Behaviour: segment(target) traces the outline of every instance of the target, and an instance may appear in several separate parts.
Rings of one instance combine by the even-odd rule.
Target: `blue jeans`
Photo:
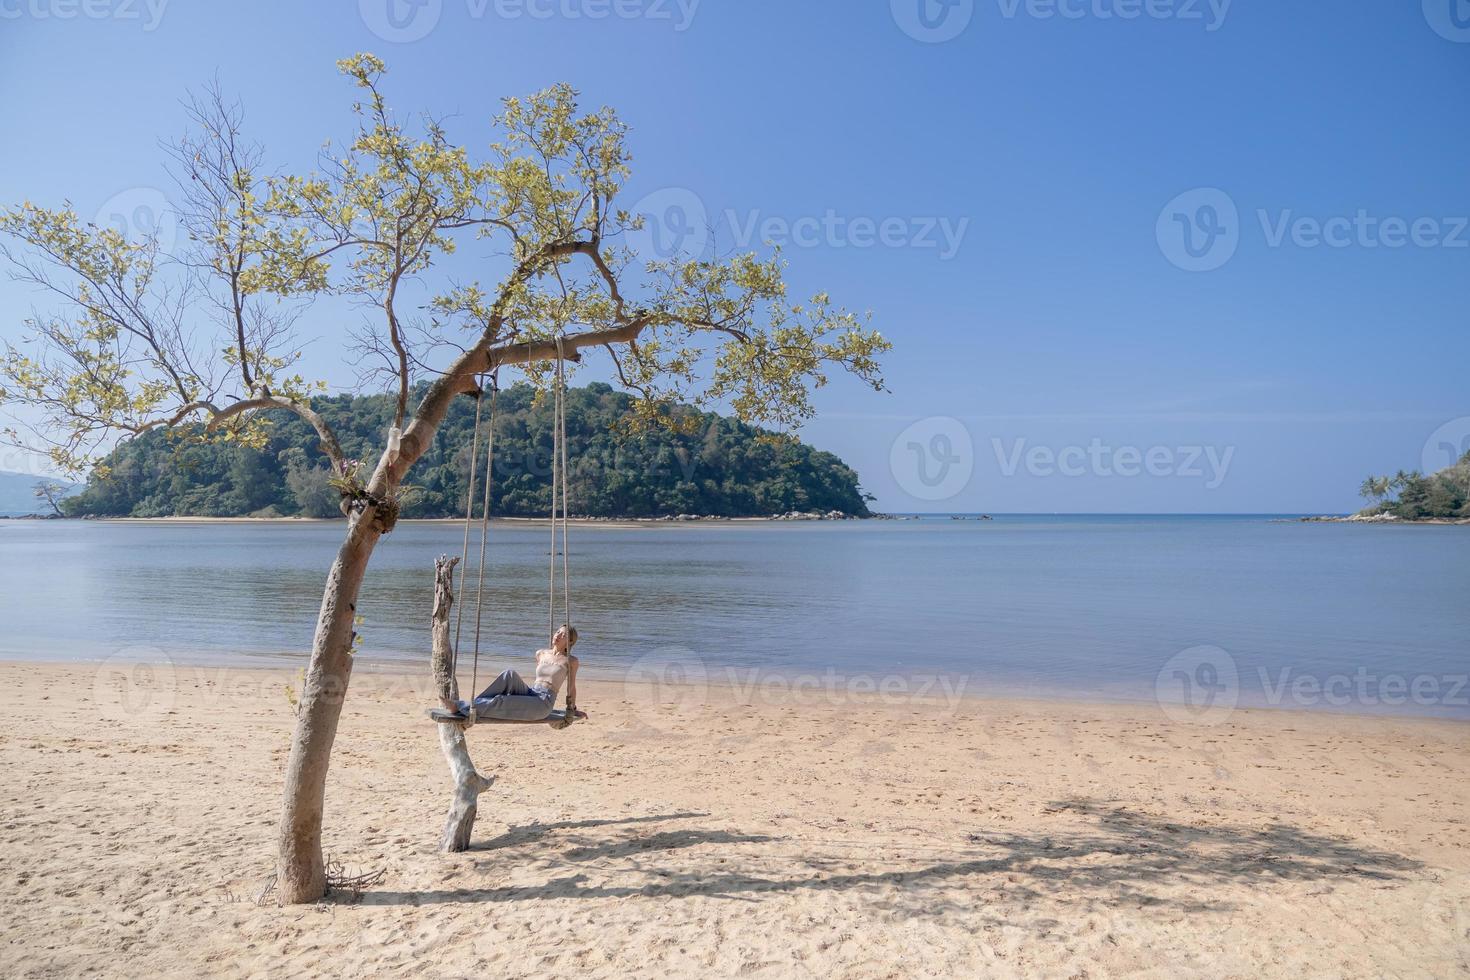
[[[474,706],[478,719],[497,719],[513,721],[535,721],[547,718],[554,708],[554,694],[547,689],[529,687],[515,670],[506,670],[497,677],[475,698]]]

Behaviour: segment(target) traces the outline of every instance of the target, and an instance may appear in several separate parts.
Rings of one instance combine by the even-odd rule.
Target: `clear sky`
[[[887,363],[888,395],[839,379],[817,399],[822,415],[803,436],[851,461],[883,509],[1017,512],[1327,512],[1357,508],[1356,486],[1367,473],[1440,464],[1470,437],[1468,273],[1470,269],[1470,5],[1463,0],[1337,3],[1323,0],[430,0],[217,3],[178,0],[0,0],[0,201],[73,202],[81,213],[134,214],[170,191],[158,144],[183,130],[180,96],[215,76],[245,103],[248,134],[266,145],[271,164],[305,169],[323,140],[349,133],[352,89],[333,69],[335,59],[367,49],[387,60],[393,106],[450,116],[455,136],[477,147],[499,99],[567,79],[592,103],[615,105],[634,128],[635,175],[627,193],[679,229],[701,216],[725,246],[783,237],[798,293],[825,289],[846,306],[869,310],[896,346]],[[333,344],[352,324],[337,310],[310,323],[309,368],[341,385],[352,380]],[[11,340],[40,296],[0,281],[0,335]]]

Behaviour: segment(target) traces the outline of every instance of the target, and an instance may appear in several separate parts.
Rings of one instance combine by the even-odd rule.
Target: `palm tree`
[[[1359,492],[1361,496],[1375,504],[1381,505],[1386,497],[1394,490],[1397,480],[1386,476],[1380,477],[1368,476],[1361,485]]]

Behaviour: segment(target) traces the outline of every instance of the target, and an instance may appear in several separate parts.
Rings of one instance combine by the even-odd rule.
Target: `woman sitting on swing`
[[[540,721],[549,717],[554,709],[557,696],[564,683],[567,691],[565,725],[574,719],[588,716],[576,708],[576,679],[580,660],[569,652],[578,639],[577,630],[568,624],[558,628],[552,638],[551,648],[536,651],[535,679],[529,686],[515,670],[505,670],[477,695],[472,705],[476,720],[529,722]],[[460,702],[457,713],[468,716],[472,706]]]

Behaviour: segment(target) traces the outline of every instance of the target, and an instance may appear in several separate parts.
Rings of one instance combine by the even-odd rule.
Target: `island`
[[[1466,452],[1454,465],[1429,475],[1401,470],[1393,476],[1371,476],[1364,480],[1359,494],[1369,501],[1369,506],[1356,514],[1345,517],[1310,517],[1302,519],[1311,522],[1470,524],[1470,452]]]
[[[662,424],[637,424],[633,397],[602,382],[568,390],[566,408],[571,512],[579,517],[665,519],[761,517],[796,519],[864,518],[873,516],[854,470],[837,457],[785,435],[685,405],[670,406]],[[340,495],[313,428],[297,416],[281,413],[273,416],[259,446],[201,439],[197,427],[154,430],[118,446],[93,473],[84,491],[60,501],[68,517],[340,517]],[[500,390],[496,398],[492,514],[498,517],[541,517],[550,513],[552,429],[550,405],[527,383]],[[464,517],[475,414],[474,398],[456,399],[432,444],[410,472],[401,515],[407,519]],[[365,460],[392,426],[394,403],[391,395],[339,396],[313,398],[313,407],[338,433],[346,456]]]

